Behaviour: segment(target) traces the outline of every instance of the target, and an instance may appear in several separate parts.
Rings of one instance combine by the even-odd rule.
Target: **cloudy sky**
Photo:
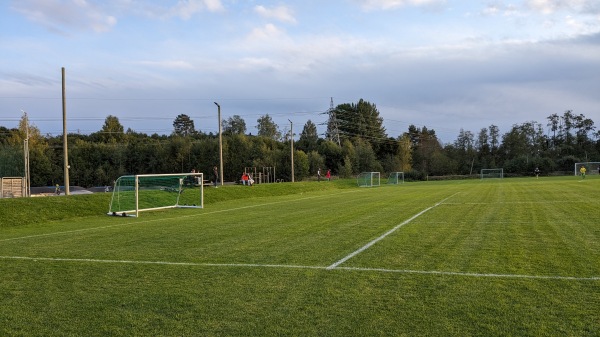
[[[43,133],[62,134],[61,67],[66,68],[68,131],[86,133],[99,131],[107,115],[116,115],[125,127],[144,133],[171,133],[173,120],[181,112],[192,117],[198,130],[215,133],[218,128],[216,102],[221,103],[223,119],[238,114],[247,122],[248,132],[256,133],[256,120],[267,112],[284,132],[292,120],[296,134],[310,118],[323,133],[331,98],[334,104],[357,102],[361,98],[377,105],[389,136],[398,137],[412,124],[434,129],[443,142],[453,142],[461,129],[475,132],[494,123],[505,134],[513,124],[536,121],[546,125],[546,116],[570,110],[600,122],[600,0],[335,0],[262,1],[247,0],[7,0],[0,3],[0,126],[15,127],[24,110]]]

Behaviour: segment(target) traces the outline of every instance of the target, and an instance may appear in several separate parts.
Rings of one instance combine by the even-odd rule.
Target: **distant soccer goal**
[[[388,177],[387,183],[390,184],[403,184],[404,182],[404,172],[391,172]]]
[[[203,183],[197,184],[198,181],[203,182],[203,173],[182,173],[180,174],[157,174],[131,175],[119,177],[115,182],[111,201],[108,214],[118,216],[140,216],[138,212],[171,208],[203,208]]]
[[[599,170],[600,162],[581,162],[579,163],[575,163],[574,175],[577,176],[581,174],[580,170],[582,166],[586,168],[586,175],[595,174],[600,174]]]
[[[481,179],[496,178],[503,178],[503,168],[497,168],[493,169],[481,169]]]
[[[361,172],[357,177],[357,182],[359,187],[369,187],[380,186],[380,172]]]

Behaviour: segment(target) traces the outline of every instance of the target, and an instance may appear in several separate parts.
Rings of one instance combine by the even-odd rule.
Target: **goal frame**
[[[480,177],[482,180],[488,178],[484,176],[486,175],[485,174],[489,172],[499,172],[499,177],[491,177],[490,180],[491,178],[498,179],[503,179],[503,168],[496,168],[492,169],[481,169],[480,173]]]
[[[198,184],[199,192],[200,204],[195,206],[185,205],[179,205],[179,199],[185,180],[189,179],[189,177],[199,177],[199,181],[203,182],[204,174],[202,173],[175,173],[171,174],[149,174],[127,175],[118,178],[131,177],[133,177],[134,181],[134,187],[135,209],[131,210],[119,211],[121,216],[132,216],[139,217],[139,213],[143,211],[149,211],[173,208],[204,208],[203,202],[204,200],[204,188],[203,183]],[[180,177],[179,191],[175,205],[171,205],[155,207],[145,208],[140,209],[139,204],[139,184],[140,178],[147,178],[149,177]],[[113,189],[113,194],[111,198],[111,203],[109,206],[109,210],[108,215],[116,215],[111,211],[112,207],[112,203],[117,192],[117,185],[118,179],[115,182]],[[135,215],[131,214],[135,212]]]
[[[581,166],[585,166],[586,168],[586,175],[595,174],[600,174],[598,170],[600,166],[600,162],[579,162],[574,164],[574,176],[576,176],[580,175],[580,174],[579,170]]]
[[[390,172],[388,176],[387,184],[394,184],[396,185],[405,183],[404,182],[404,172]]]
[[[357,177],[357,185],[360,187],[371,187],[380,186],[380,172],[361,172]],[[366,175],[369,175],[368,181],[371,183],[368,185],[362,185],[360,184],[361,180],[361,176],[363,176],[363,174],[366,178]],[[365,183],[368,179],[364,179]],[[375,174],[376,176],[375,180],[374,178]]]

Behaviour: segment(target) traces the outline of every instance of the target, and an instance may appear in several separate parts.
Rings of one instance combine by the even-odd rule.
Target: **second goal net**
[[[497,168],[493,169],[481,169],[481,179],[496,178],[503,178],[503,168]]]
[[[391,172],[388,177],[387,183],[390,184],[403,184],[404,182],[404,172]]]
[[[359,187],[369,187],[380,186],[380,172],[361,172],[357,177],[357,183]]]
[[[182,173],[180,174],[156,174],[134,175],[121,176],[115,182],[111,201],[108,214],[119,216],[139,216],[139,212],[144,211],[156,210],[170,208],[203,208],[203,183],[197,184],[198,181],[203,182],[203,173]]]

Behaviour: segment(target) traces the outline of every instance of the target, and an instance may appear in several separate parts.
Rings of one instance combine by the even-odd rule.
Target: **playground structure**
[[[272,183],[276,182],[276,172],[275,167],[262,167],[262,171],[259,171],[257,167],[244,167],[244,173],[251,175],[254,179],[256,184],[268,183]]]
[[[0,187],[0,198],[15,198],[22,197],[26,196],[26,189],[25,178],[21,177],[2,177]]]

